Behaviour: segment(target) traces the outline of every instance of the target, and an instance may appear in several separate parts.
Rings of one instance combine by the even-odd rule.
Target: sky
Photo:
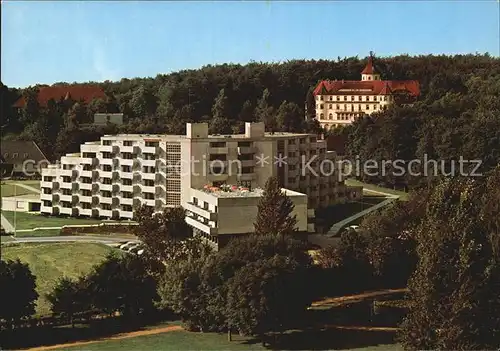
[[[332,59],[349,56],[366,57],[372,50],[378,56],[433,54],[489,53],[494,56],[500,56],[500,0],[448,1],[375,1],[346,0],[342,1],[181,1],[81,1],[31,1],[3,0],[1,19],[1,81],[10,87],[24,87],[37,84],[115,80],[123,78],[150,77],[184,69],[195,69],[209,64],[284,61],[294,59]]]

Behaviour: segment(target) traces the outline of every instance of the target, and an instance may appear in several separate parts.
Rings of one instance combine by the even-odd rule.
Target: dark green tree
[[[3,301],[9,303],[2,303],[0,307],[0,319],[7,321],[12,328],[20,321],[25,318],[29,317],[35,313],[36,300],[39,296],[36,290],[36,277],[32,274],[28,264],[24,264],[19,260],[0,260],[0,297]]]
[[[51,293],[47,294],[47,298],[51,305],[51,310],[53,314],[63,317],[69,318],[73,328],[74,326],[74,319],[75,315],[91,311],[91,299],[88,283],[85,277],[82,277],[76,280],[64,277],[59,280]]]
[[[156,281],[149,273],[146,265],[139,256],[133,255],[124,255],[120,256],[110,253],[102,263],[94,267],[93,271],[87,276],[90,291],[92,298],[92,305],[100,311],[110,314],[117,312],[124,316],[131,317],[141,314],[148,314],[155,310],[155,303],[158,299]]]
[[[278,127],[281,131],[286,132],[300,132],[304,129],[303,126],[305,122],[304,118],[304,114],[298,105],[292,102],[283,101],[279,108],[277,112],[277,119]]]
[[[282,190],[276,177],[270,177],[266,183],[263,195],[259,201],[258,210],[255,226],[255,233],[259,235],[269,234],[278,236],[282,238],[286,236],[294,234],[297,230],[297,220],[295,215],[293,215],[294,205],[292,201]]]
[[[263,336],[269,332],[282,332],[289,328],[297,326],[306,309],[311,303],[311,296],[304,282],[307,270],[298,263],[285,256],[277,255],[269,258],[249,263],[240,269],[228,283],[227,312],[228,323],[233,328],[247,335],[259,335],[264,342]]]
[[[434,188],[426,208],[426,214],[417,232],[417,253],[419,258],[416,270],[409,282],[410,311],[402,326],[401,338],[404,346],[409,349],[447,349],[470,350],[493,349],[499,347],[500,333],[500,325],[498,317],[500,310],[500,257],[498,249],[498,219],[500,215],[498,205],[498,186],[500,182],[500,167],[486,178],[458,178],[444,180]],[[494,201],[497,205],[491,206]]]

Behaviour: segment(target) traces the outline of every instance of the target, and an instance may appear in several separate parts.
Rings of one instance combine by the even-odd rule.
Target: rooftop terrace
[[[209,185],[205,185],[201,191],[212,195],[218,197],[260,197],[264,194],[264,190],[261,188],[255,188],[251,189],[235,185],[223,185],[220,187],[214,187]],[[303,196],[307,195],[297,192],[288,189],[282,188],[281,190],[288,196],[296,196],[298,195]]]

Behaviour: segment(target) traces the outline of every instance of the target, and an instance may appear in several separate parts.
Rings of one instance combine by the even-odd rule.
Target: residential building
[[[37,94],[38,103],[43,107],[47,106],[48,101],[53,100],[56,102],[63,100],[67,100],[82,101],[88,104],[94,99],[105,99],[106,97],[104,90],[100,86],[91,84],[75,84],[71,85],[63,84],[62,85],[44,86],[38,87],[38,96]],[[19,109],[24,107],[26,103],[25,98],[21,96],[13,106]]]
[[[104,126],[108,124],[122,125],[123,123],[123,113],[98,113],[94,114],[94,121],[93,125],[98,126]]]
[[[42,168],[48,165],[48,161],[43,153],[33,141],[2,141],[0,143],[1,155],[0,159],[2,171],[2,178],[11,177],[36,177],[40,175]]]
[[[41,185],[42,213],[115,218],[132,218],[134,208],[144,203],[160,212],[165,206],[179,206],[188,207],[193,201],[193,193],[208,186],[215,187],[232,185],[248,188],[250,193],[257,188],[263,188],[270,176],[276,176],[283,188],[300,193],[307,201],[307,207],[313,209],[347,201],[351,196],[349,192],[359,190],[347,188],[335,168],[336,154],[326,150],[326,141],[317,139],[316,135],[291,133],[265,133],[264,123],[246,123],[245,134],[229,135],[208,135],[208,123],[187,124],[187,135],[106,135],[98,141],[83,144],[79,153],[63,156],[59,165],[53,165],[44,170]],[[218,202],[227,200],[206,200],[216,207]],[[256,201],[254,197],[246,196],[250,205]]]
[[[315,97],[316,107],[316,118],[324,129],[329,129],[350,124],[357,119],[363,116],[368,115],[387,109],[387,107],[395,102],[412,103],[420,94],[419,82],[414,80],[398,81],[391,80],[387,81],[381,80],[380,74],[375,69],[373,63],[373,59],[370,55],[367,65],[361,73],[361,81],[336,80],[332,81],[325,80],[320,82],[316,87],[313,93]]]
[[[234,236],[253,233],[257,214],[257,206],[263,193],[263,189],[250,189],[243,187],[229,185],[215,188],[207,186],[202,189],[189,189],[189,199],[184,205],[187,212],[186,222],[192,227],[195,234],[200,235],[215,246],[224,245]],[[300,233],[305,233],[312,228],[308,223],[308,211],[310,216],[312,210],[308,210],[307,203],[307,195],[287,189],[281,190],[290,198],[294,205],[293,214],[297,221],[297,228]]]

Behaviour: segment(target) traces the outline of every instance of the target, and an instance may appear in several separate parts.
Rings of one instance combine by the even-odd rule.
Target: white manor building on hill
[[[407,102],[414,101],[420,94],[419,82],[414,80],[399,81],[391,80],[381,80],[381,76],[376,70],[373,64],[373,59],[370,55],[367,65],[361,73],[361,81],[339,80],[325,80],[320,82],[316,87],[313,93],[315,97],[316,108],[315,110],[316,118],[322,127],[328,130],[340,126],[350,124],[360,117],[384,110],[398,99],[403,99]]]
[[[318,140],[316,135],[287,133],[265,133],[264,123],[246,123],[245,134],[231,135],[209,135],[207,123],[187,124],[187,135],[108,135],[95,142],[88,142],[80,146],[80,152],[62,157],[59,164],[42,169],[41,196],[41,213],[53,215],[83,216],[116,219],[132,219],[134,208],[143,204],[153,207],[158,212],[165,207],[183,206],[187,211],[186,221],[199,233],[216,243],[219,235],[233,235],[250,233],[253,228],[260,191],[271,176],[277,176],[282,187],[296,205],[299,231],[313,230],[308,222],[314,215],[314,209],[348,201],[353,198],[361,197],[361,189],[346,187],[338,172],[327,166],[337,160],[334,152],[327,152],[325,140]]]

